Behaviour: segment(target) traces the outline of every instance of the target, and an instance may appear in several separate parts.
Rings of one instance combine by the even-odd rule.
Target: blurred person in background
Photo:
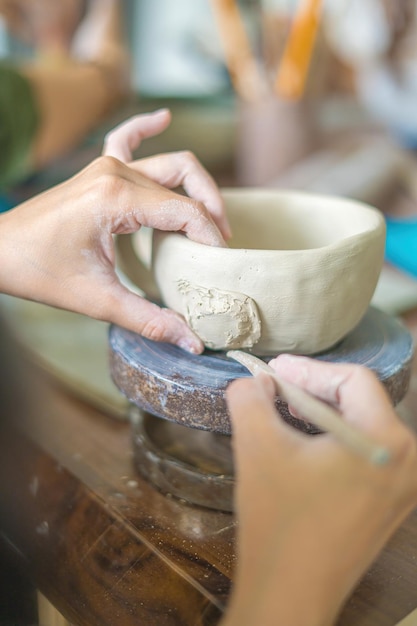
[[[352,85],[355,96],[373,121],[386,130],[392,140],[409,155],[412,164],[417,147],[417,0],[335,0],[327,5],[326,20],[326,37],[333,51],[352,71]],[[386,259],[396,267],[417,278],[417,190],[415,183],[417,162],[404,179],[397,182],[401,203],[395,203],[394,212],[386,211],[387,232],[386,245]]]
[[[29,175],[40,170],[78,145],[88,133],[98,126],[130,93],[130,63],[123,30],[123,18],[120,0],[59,0],[0,0],[0,14],[11,34],[31,47],[33,51],[32,57],[16,60],[7,57],[0,62],[0,191],[6,192]]]
[[[354,71],[354,86],[358,99],[375,119],[383,123],[406,146],[417,147],[417,74],[416,63],[417,57],[416,0],[336,0],[326,6],[326,36],[333,50]]]

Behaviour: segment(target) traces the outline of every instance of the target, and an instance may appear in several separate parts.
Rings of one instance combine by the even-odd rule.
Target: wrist
[[[18,267],[15,263],[19,260],[16,258],[16,247],[14,244],[13,228],[12,227],[13,220],[11,216],[14,209],[12,209],[7,212],[0,214],[0,265],[1,269],[0,274],[0,293],[12,293],[13,277],[14,275],[16,278],[16,272],[12,269]]]
[[[335,622],[340,609],[334,607],[334,602],[330,601],[329,605],[320,606],[310,601],[309,594],[305,594],[302,587],[298,588],[296,593],[288,592],[278,582],[271,591],[256,597],[250,591],[243,594],[232,595],[231,601],[225,616],[220,626],[252,626],[257,623],[263,626],[274,626],[281,624],[288,626],[332,626]]]

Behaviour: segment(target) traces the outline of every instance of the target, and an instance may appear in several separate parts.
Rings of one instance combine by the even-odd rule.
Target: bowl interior
[[[381,218],[377,211],[366,205],[330,196],[317,196],[295,192],[290,193],[273,191],[244,190],[246,191],[225,191],[224,195],[228,216],[234,237],[228,242],[231,248],[274,250],[301,250],[325,247],[350,237],[373,231],[380,226]]]

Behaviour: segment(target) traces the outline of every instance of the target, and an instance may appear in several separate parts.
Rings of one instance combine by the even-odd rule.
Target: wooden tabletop
[[[23,420],[3,425],[0,465],[1,520],[3,533],[15,547],[20,558],[40,589],[67,619],[80,626],[111,626],[164,625],[193,626],[217,624],[227,603],[236,559],[234,542],[236,523],[232,514],[195,507],[160,493],[137,474],[133,465],[130,425],[108,416],[74,398],[37,369],[31,374],[38,400],[31,402]],[[417,511],[414,511],[400,528],[357,588],[341,614],[337,626],[393,626],[417,606]],[[417,368],[414,364],[410,390],[400,407],[401,414],[416,428],[417,422]],[[417,340],[417,311],[404,319]],[[11,413],[19,413],[18,397]]]

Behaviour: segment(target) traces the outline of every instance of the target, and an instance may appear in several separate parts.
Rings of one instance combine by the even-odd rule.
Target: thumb
[[[190,328],[183,317],[170,309],[162,308],[157,305],[134,293],[120,284],[109,300],[105,317],[109,321],[152,340],[174,344],[191,353],[198,354],[204,350],[204,344]]]
[[[117,126],[108,133],[105,137],[102,154],[106,156],[111,156],[116,158],[125,163],[131,162],[133,153],[140,145],[143,139],[159,134],[168,126],[171,120],[171,115],[169,109],[161,109],[151,113],[135,115]]]
[[[276,409],[274,402],[276,394],[276,388],[272,378],[260,372],[257,376],[241,378],[232,382],[227,389],[226,396],[232,424],[237,454],[245,454],[250,450],[252,455],[258,450],[261,455],[270,444],[277,450],[276,446],[281,447],[282,442],[284,448],[292,442],[296,443],[298,433],[283,420]]]

